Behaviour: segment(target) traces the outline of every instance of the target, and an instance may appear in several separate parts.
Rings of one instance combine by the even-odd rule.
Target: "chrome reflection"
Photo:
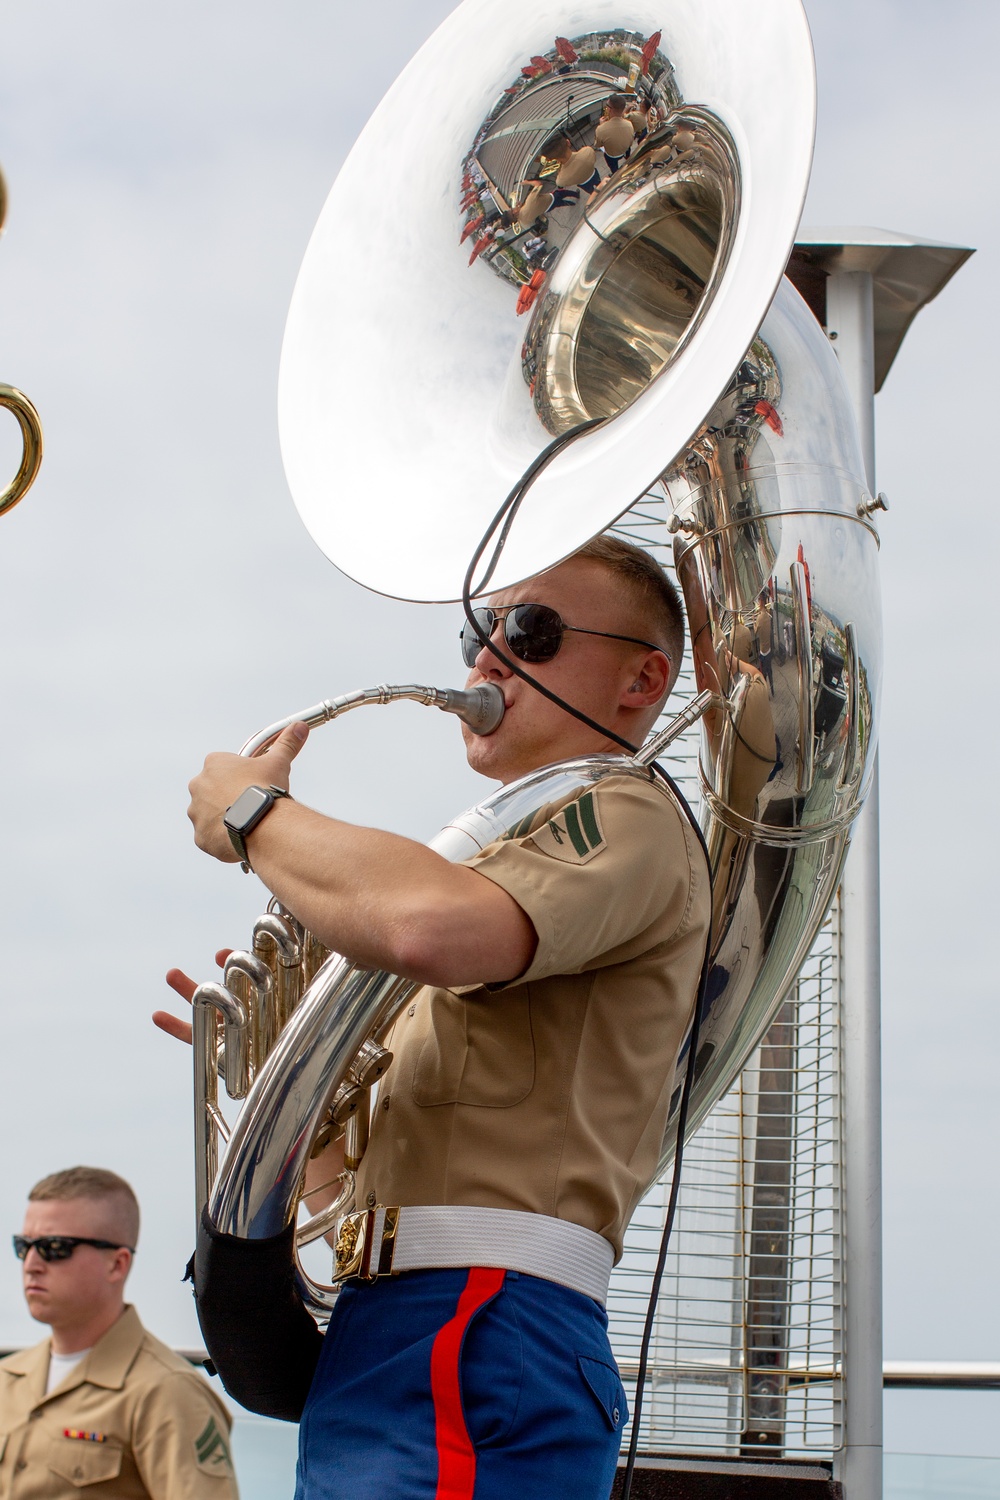
[[[660,485],[671,508],[677,570],[688,610],[698,689],[723,695],[729,708],[705,714],[701,769],[706,834],[714,880],[712,964],[698,1055],[692,1129],[734,1079],[780,1005],[829,909],[846,855],[851,825],[864,800],[874,762],[881,670],[881,625],[877,560],[878,542],[849,395],[827,338],[798,293],[785,280],[751,349],[700,431],[663,474]],[[667,1136],[663,1161],[672,1155],[673,1136]]]
[[[522,368],[538,417],[550,433],[561,433],[590,418],[616,416],[643,392],[697,329],[730,256],[739,215],[740,177],[737,153],[727,128],[708,108],[683,102],[671,62],[659,49],[660,35],[618,30],[557,39],[547,53],[533,55],[484,121],[463,164],[461,242],[470,241],[469,266],[480,261],[518,289],[516,315],[535,309],[521,351]]]
[[[594,1],[585,10],[539,6],[538,0],[464,0],[434,33],[379,104],[344,164],[309,243],[289,312],[278,388],[282,454],[295,503],[316,542],[343,572],[384,594],[438,601],[458,598],[469,558],[505,496],[557,433],[589,416],[607,418],[547,464],[511,526],[493,584],[501,588],[551,566],[628,510],[701,423],[756,334],[791,251],[809,174],[815,105],[813,52],[801,0],[777,0],[752,8],[744,0]],[[358,281],[358,224],[363,221],[365,276]]]

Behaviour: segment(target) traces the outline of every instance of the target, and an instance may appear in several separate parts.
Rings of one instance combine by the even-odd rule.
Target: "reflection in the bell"
[[[777,769],[779,749],[771,706],[771,634],[773,579],[763,591],[753,610],[733,620],[727,631],[711,610],[709,598],[692,549],[681,557],[678,568],[689,618],[697,689],[711,691],[727,701],[728,711],[712,710],[703,717],[709,759],[715,768],[715,790],[731,810],[749,823],[757,821],[759,795]],[[709,830],[709,853],[713,874],[713,934],[724,930],[726,906],[741,883],[735,876],[734,865],[747,857],[747,846],[734,829],[716,820]]]
[[[627,113],[627,106],[634,101],[624,94],[615,94],[610,97],[605,105],[600,122],[595,131],[595,143],[602,151],[610,173],[614,174],[633,147],[635,140],[635,130]]]
[[[717,693],[727,705],[706,715],[700,768],[713,882],[712,968],[698,1061],[704,1099],[758,1038],[774,1001],[795,973],[833,894],[873,762],[880,656],[876,536],[867,519],[863,463],[843,381],[823,330],[788,283],[783,284],[755,342],[698,433],[666,469],[660,482],[673,514],[676,564],[690,623],[697,687]]]
[[[516,284],[524,284],[543,259],[547,270],[581,218],[586,198],[618,169],[639,135],[633,116],[643,124],[643,139],[653,121],[666,115],[678,100],[669,62],[657,50],[658,33],[650,38],[625,30],[590,34],[573,39],[557,37],[549,54],[532,56],[486,119],[464,164],[462,208],[466,216],[463,235],[475,234],[472,260],[484,255],[495,271]],[[542,246],[528,248],[523,237],[551,209],[563,210],[541,228]]]
[[[724,127],[707,109],[681,100],[670,61],[658,50],[659,36],[620,31],[556,40],[550,53],[532,56],[481,127],[463,165],[460,242],[472,239],[469,265],[479,260],[518,289],[516,313],[534,312],[522,350],[522,369],[539,417],[549,431],[558,434],[585,420],[616,415],[648,387],[694,330],[726,263],[739,188],[737,158]]]

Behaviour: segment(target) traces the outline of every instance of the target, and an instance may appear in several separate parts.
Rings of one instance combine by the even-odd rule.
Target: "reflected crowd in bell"
[[[522,346],[522,370],[541,421],[551,433],[561,433],[590,418],[615,416],[646,388],[696,328],[712,282],[727,263],[738,198],[738,168],[728,131],[708,109],[681,101],[672,66],[658,47],[660,36],[620,31],[556,40],[550,54],[533,56],[495,106],[463,163],[460,242],[471,241],[470,266],[480,260],[519,289],[515,312],[521,317],[541,301]],[[591,235],[576,233],[586,223]]]

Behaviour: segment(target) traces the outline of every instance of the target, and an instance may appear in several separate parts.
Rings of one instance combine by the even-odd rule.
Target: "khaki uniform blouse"
[[[692,1013],[710,918],[709,872],[694,833],[673,798],[651,782],[615,776],[561,806],[542,809],[527,827],[489,846],[468,864],[512,895],[534,924],[539,943],[528,971],[505,987],[423,988],[393,1029],[394,1060],[383,1079],[370,1142],[358,1176],[358,1204],[474,1205],[531,1211],[572,1221],[607,1237],[620,1257],[625,1227],[655,1172],[669,1108],[677,1053]]]
[[[600,122],[595,132],[595,138],[597,145],[614,156],[621,158],[634,142],[635,132],[631,121],[624,117],[614,117]]]
[[[45,1395],[50,1350],[49,1340],[0,1361],[0,1500],[103,1500],[237,1500],[238,1492],[229,1449],[230,1414],[217,1395],[186,1361],[145,1331],[131,1306],[51,1394]]]
[[[560,166],[555,179],[558,186],[569,187],[581,184],[589,180],[596,168],[596,153],[592,147],[581,147],[570,155]]]

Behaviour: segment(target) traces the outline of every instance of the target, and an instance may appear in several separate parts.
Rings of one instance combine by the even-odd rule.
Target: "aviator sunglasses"
[[[134,1254],[134,1248],[102,1239],[59,1235],[43,1236],[32,1239],[15,1234],[12,1238],[14,1251],[19,1260],[24,1261],[30,1249],[35,1249],[44,1262],[68,1260],[77,1246],[86,1245],[103,1249],[127,1248]]]
[[[480,608],[473,610],[473,616],[484,636],[491,637],[498,621],[502,620],[504,641],[513,655],[521,661],[535,663],[549,662],[557,655],[566,632],[580,633],[639,644],[651,650],[663,650],[658,646],[639,638],[566,625],[555,610],[542,604],[527,603],[498,609]],[[468,620],[460,632],[463,661],[467,667],[473,667],[483,644]]]

